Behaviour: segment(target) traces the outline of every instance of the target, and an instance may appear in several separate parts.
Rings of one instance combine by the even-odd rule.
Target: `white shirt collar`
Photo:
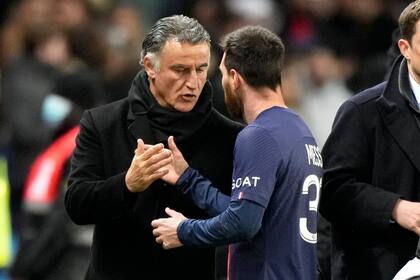
[[[409,79],[411,88],[415,96],[417,103],[420,104],[420,84],[413,78],[411,74],[409,74]]]

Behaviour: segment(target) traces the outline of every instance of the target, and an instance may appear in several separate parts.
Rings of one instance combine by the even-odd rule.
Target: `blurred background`
[[[217,45],[224,34],[246,24],[260,24],[280,35],[286,46],[286,58],[283,76],[283,90],[288,106],[299,112],[312,129],[321,148],[329,133],[337,109],[346,99],[360,91],[383,80],[398,51],[395,41],[398,15],[410,1],[396,0],[176,0],[1,0],[0,5],[0,279],[81,279],[86,266],[92,229],[88,227],[77,227],[69,222],[62,205],[62,196],[75,132],[71,129],[76,126],[84,109],[111,102],[125,97],[139,66],[140,45],[144,35],[158,18],[175,14],[183,14],[196,18],[212,35],[212,63],[209,75],[215,90],[213,99],[216,108],[229,117],[224,104],[220,73],[216,70],[222,54]]]

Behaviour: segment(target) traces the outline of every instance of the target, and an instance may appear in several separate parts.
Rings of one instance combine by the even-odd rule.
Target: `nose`
[[[198,77],[197,73],[195,69],[192,69],[188,75],[187,74],[186,81],[186,85],[189,89],[194,90],[198,88]]]

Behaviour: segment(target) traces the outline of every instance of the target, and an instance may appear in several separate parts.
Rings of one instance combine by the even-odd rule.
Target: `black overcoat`
[[[132,123],[128,121],[129,102],[127,98],[120,101],[89,110],[83,114],[76,147],[72,161],[72,165],[65,202],[67,211],[74,222],[78,224],[95,224],[91,260],[86,279],[130,279],[214,279],[214,248],[203,249],[184,247],[171,250],[164,250],[155,242],[152,233],[151,220],[165,216],[164,208],[168,207],[181,212],[188,218],[206,218],[205,213],[199,209],[188,199],[160,180],[156,181],[144,192],[135,194],[127,192],[124,179],[137,146],[136,139],[141,138],[148,144],[155,144],[156,141],[146,116],[139,116]],[[177,143],[189,164],[211,180],[226,194],[230,193],[234,144],[237,134],[242,126],[229,120],[212,108],[207,121],[189,138]]]
[[[401,198],[416,202],[420,202],[420,146],[419,111],[409,84],[406,61],[401,56],[396,62],[387,81],[354,96],[344,103],[339,110],[333,125],[332,132],[323,149],[324,166],[325,170],[319,211],[332,223],[332,279],[391,279],[408,260],[414,257],[418,238],[413,232],[404,229],[392,220],[392,211],[397,200]]]

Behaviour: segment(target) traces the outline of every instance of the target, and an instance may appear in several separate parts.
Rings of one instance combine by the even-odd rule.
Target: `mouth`
[[[181,95],[181,99],[186,102],[191,102],[196,100],[197,96],[195,94],[187,93],[189,94],[185,94]]]

